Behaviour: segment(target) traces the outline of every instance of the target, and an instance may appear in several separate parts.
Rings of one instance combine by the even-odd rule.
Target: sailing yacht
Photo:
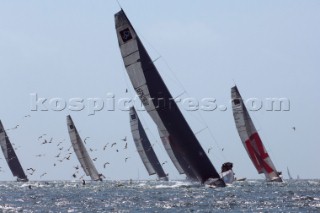
[[[158,180],[168,181],[168,177],[165,173],[158,159],[148,138],[143,128],[137,113],[134,107],[130,107],[130,123],[132,135],[138,152],[143,163],[145,167],[149,174],[150,175],[157,174],[158,178]]]
[[[115,16],[115,26],[120,50],[124,64],[132,84],[146,110],[156,124],[163,144],[171,160],[180,174],[185,174],[189,180],[196,180],[202,183],[209,183],[213,186],[225,186],[224,182],[220,177],[218,173],[198,141],[174,100],[157,69],[147,52],[139,37],[130,22],[122,8]]]
[[[265,148],[255,127],[239,92],[237,86],[231,87],[231,93],[233,113],[234,118],[237,130],[244,146],[252,162],[256,168],[259,174],[264,173],[267,181],[278,182],[282,182],[281,173],[277,171],[270,157]]]
[[[290,172],[288,166],[287,169],[288,178],[291,180],[293,179]]]
[[[23,170],[19,160],[12,145],[1,121],[0,122],[0,142],[1,148],[3,152],[4,156],[11,171],[13,175],[17,177],[17,181],[20,182],[27,182],[28,180],[27,176],[25,174],[24,170]]]
[[[70,115],[68,115],[67,118],[67,122],[68,130],[72,146],[81,165],[86,175],[91,177],[92,180],[97,181],[102,181],[102,179],[103,175],[98,173],[97,169],[94,165],[92,160],[89,155],[79,134]]]

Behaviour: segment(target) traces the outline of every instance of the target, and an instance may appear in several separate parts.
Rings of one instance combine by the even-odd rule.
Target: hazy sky
[[[141,0],[129,1],[121,0],[121,4],[153,59],[159,58],[155,63],[174,97],[191,98],[199,101],[205,98],[215,98],[218,106],[225,105],[226,110],[188,112],[182,104],[180,106],[194,132],[199,132],[197,136],[206,151],[212,146],[209,156],[218,171],[224,161],[234,162],[234,171],[238,177],[260,178],[246,153],[236,130],[230,105],[230,89],[236,82],[244,99],[257,98],[263,102],[262,110],[249,112],[277,169],[286,173],[287,166],[295,178],[298,174],[302,178],[320,178],[320,170],[317,164],[320,160],[319,105],[318,82],[320,78],[320,1],[303,0],[265,1],[196,1]],[[94,158],[97,169],[109,179],[156,179],[149,177],[136,151],[130,131],[128,111],[122,111],[121,102],[113,112],[108,107],[108,97],[113,93],[116,101],[126,98],[132,98],[134,94],[121,57],[115,32],[114,14],[120,9],[116,1],[57,0],[53,1],[32,0],[26,1],[2,1],[0,3],[0,53],[1,91],[0,118],[6,129],[20,126],[7,132],[25,169],[32,167],[37,171],[32,175],[28,175],[30,180],[70,180],[78,162],[75,155],[61,163],[54,156],[60,152],[63,157],[71,145],[66,124],[66,115],[71,114],[82,138],[89,137],[86,146],[95,150],[89,154]],[[160,162],[169,161],[163,166],[171,179],[184,179],[175,169],[163,147],[154,124],[146,112],[139,112]],[[290,102],[290,111],[267,111],[267,98],[287,98]],[[14,180],[1,152],[0,157],[0,180]],[[105,101],[105,108],[89,116],[93,97]],[[72,97],[85,100],[82,111],[68,110]],[[58,111],[47,102],[53,100],[66,101],[66,109]],[[36,111],[33,93],[39,98],[47,98],[48,101]],[[47,133],[46,140],[53,138],[53,144],[43,144],[37,137]],[[127,136],[128,149],[124,149],[125,143],[121,139]],[[64,148],[60,151],[57,145],[61,140]],[[105,161],[111,164],[103,168]],[[113,141],[118,144],[111,148]],[[102,148],[108,143],[107,150]],[[45,156],[35,157],[40,154]],[[45,176],[40,178],[45,171]]]

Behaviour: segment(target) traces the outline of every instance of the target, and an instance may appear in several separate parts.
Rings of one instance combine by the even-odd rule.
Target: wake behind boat
[[[4,156],[11,171],[13,175],[17,177],[17,181],[20,182],[27,182],[28,180],[27,176],[25,174],[24,170],[23,170],[19,160],[10,141],[4,128],[1,121],[0,122],[0,142],[1,148],[3,152]]]
[[[73,148],[80,163],[86,175],[91,177],[92,180],[97,181],[102,181],[102,174],[99,174],[96,168],[93,163],[93,162],[88,153],[80,136],[76,128],[70,115],[68,115],[67,118],[67,122],[68,130],[70,138]]]

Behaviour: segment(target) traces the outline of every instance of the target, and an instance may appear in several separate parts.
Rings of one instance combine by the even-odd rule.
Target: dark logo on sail
[[[134,114],[132,114],[131,117],[132,120],[135,120],[136,119],[136,115]]]
[[[241,103],[240,100],[241,99],[233,99],[233,101],[235,105],[239,105]]]
[[[129,28],[127,28],[121,31],[120,32],[121,37],[123,41],[123,42],[127,42],[128,40],[132,39],[132,36],[130,31]]]

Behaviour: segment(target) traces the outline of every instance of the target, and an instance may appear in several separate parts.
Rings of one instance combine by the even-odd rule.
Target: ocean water
[[[182,181],[171,181],[167,182],[153,181],[113,181],[95,182],[87,181],[86,185],[82,185],[82,182],[61,181],[35,182],[22,183],[14,182],[0,182],[0,212],[184,212],[300,212],[320,212],[320,180],[294,180],[283,183],[267,183],[263,180],[248,180],[243,182],[239,182],[224,188],[211,188],[198,184]]]

